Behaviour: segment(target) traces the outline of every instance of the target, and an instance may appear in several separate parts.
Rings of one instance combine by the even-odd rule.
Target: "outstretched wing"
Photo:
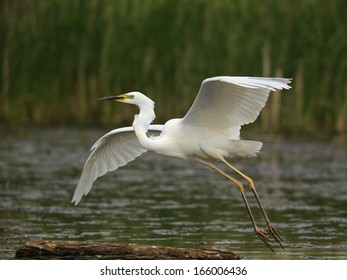
[[[289,89],[290,79],[280,78],[235,77],[222,76],[206,79],[203,81],[198,94],[192,106],[185,116],[182,121],[187,124],[198,126],[212,127],[218,129],[225,129],[242,125],[254,122],[267,101],[270,91],[285,89]]]
[[[92,151],[85,164],[78,184],[73,197],[72,201],[77,205],[83,196],[88,194],[92,187],[93,182],[99,177],[110,171],[114,171],[120,167],[125,165],[147,151],[139,142],[132,127],[127,127],[123,128],[117,129],[111,131],[102,137],[92,146],[91,151]],[[163,125],[149,125],[148,134],[155,136],[160,134],[163,128]]]

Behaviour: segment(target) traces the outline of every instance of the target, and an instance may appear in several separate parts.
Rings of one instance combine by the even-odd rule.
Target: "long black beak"
[[[120,95],[116,96],[109,96],[100,98],[97,100],[104,101],[120,101],[124,100],[124,96]]]

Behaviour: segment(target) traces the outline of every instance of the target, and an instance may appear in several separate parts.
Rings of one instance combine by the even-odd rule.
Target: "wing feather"
[[[83,196],[88,194],[92,187],[94,181],[99,177],[110,171],[114,171],[120,167],[125,165],[147,151],[139,142],[132,127],[124,127],[126,128],[115,129],[103,136],[92,146],[90,155],[85,164],[79,181],[74,194],[72,201],[77,205]],[[148,133],[155,136],[160,134],[163,128],[163,125],[149,125]]]
[[[254,122],[267,101],[270,91],[285,89],[289,89],[290,79],[280,78],[235,77],[221,76],[207,79],[203,81],[198,94],[192,106],[183,119],[184,123],[197,126],[204,126],[213,127],[217,129],[227,129],[231,127],[235,127]]]

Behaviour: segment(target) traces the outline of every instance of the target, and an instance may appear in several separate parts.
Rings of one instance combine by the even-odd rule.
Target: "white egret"
[[[229,163],[225,158],[244,157],[254,157],[262,147],[262,142],[245,140],[240,140],[240,130],[241,126],[255,121],[268,98],[270,91],[285,89],[290,89],[290,79],[280,78],[238,77],[221,76],[205,79],[202,83],[198,94],[192,106],[184,117],[180,119],[171,119],[163,125],[150,125],[155,118],[153,101],[140,92],[132,92],[116,96],[103,97],[99,100],[110,100],[137,105],[139,109],[139,114],[135,115],[132,127],[126,127],[113,130],[102,137],[92,146],[92,151],[86,162],[72,200],[77,205],[83,196],[88,194],[95,180],[106,173],[125,165],[147,151],[151,151],[168,156],[183,159],[190,157],[195,158],[201,163],[213,169],[237,186],[240,191],[255,232],[258,236],[271,250],[269,235],[257,226],[245,194],[242,183],[219,168],[214,162],[222,162],[245,180],[250,187],[264,217],[267,227],[275,241],[283,248],[283,239],[270,221],[261,203],[252,179]]]

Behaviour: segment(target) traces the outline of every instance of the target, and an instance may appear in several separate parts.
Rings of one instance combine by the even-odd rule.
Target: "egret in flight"
[[[88,194],[95,180],[109,171],[113,171],[133,160],[147,151],[152,151],[159,154],[182,159],[193,158],[214,170],[232,182],[240,191],[255,232],[268,248],[272,250],[270,236],[267,232],[258,227],[255,221],[244,191],[242,183],[218,167],[214,162],[221,162],[246,181],[253,193],[262,213],[269,231],[274,240],[283,248],[283,239],[279,233],[273,226],[258,196],[253,180],[227,161],[228,158],[256,156],[262,146],[262,142],[245,140],[240,140],[240,132],[241,126],[254,122],[267,101],[270,91],[289,89],[290,79],[278,78],[238,77],[220,76],[206,79],[202,82],[199,92],[192,106],[183,118],[171,119],[163,125],[150,125],[155,118],[154,107],[154,101],[137,91],[119,95],[100,98],[100,100],[111,100],[136,105],[139,109],[139,113],[134,116],[132,127],[126,127],[113,130],[100,138],[91,148],[91,153],[86,162],[72,200],[77,205],[83,196]]]

